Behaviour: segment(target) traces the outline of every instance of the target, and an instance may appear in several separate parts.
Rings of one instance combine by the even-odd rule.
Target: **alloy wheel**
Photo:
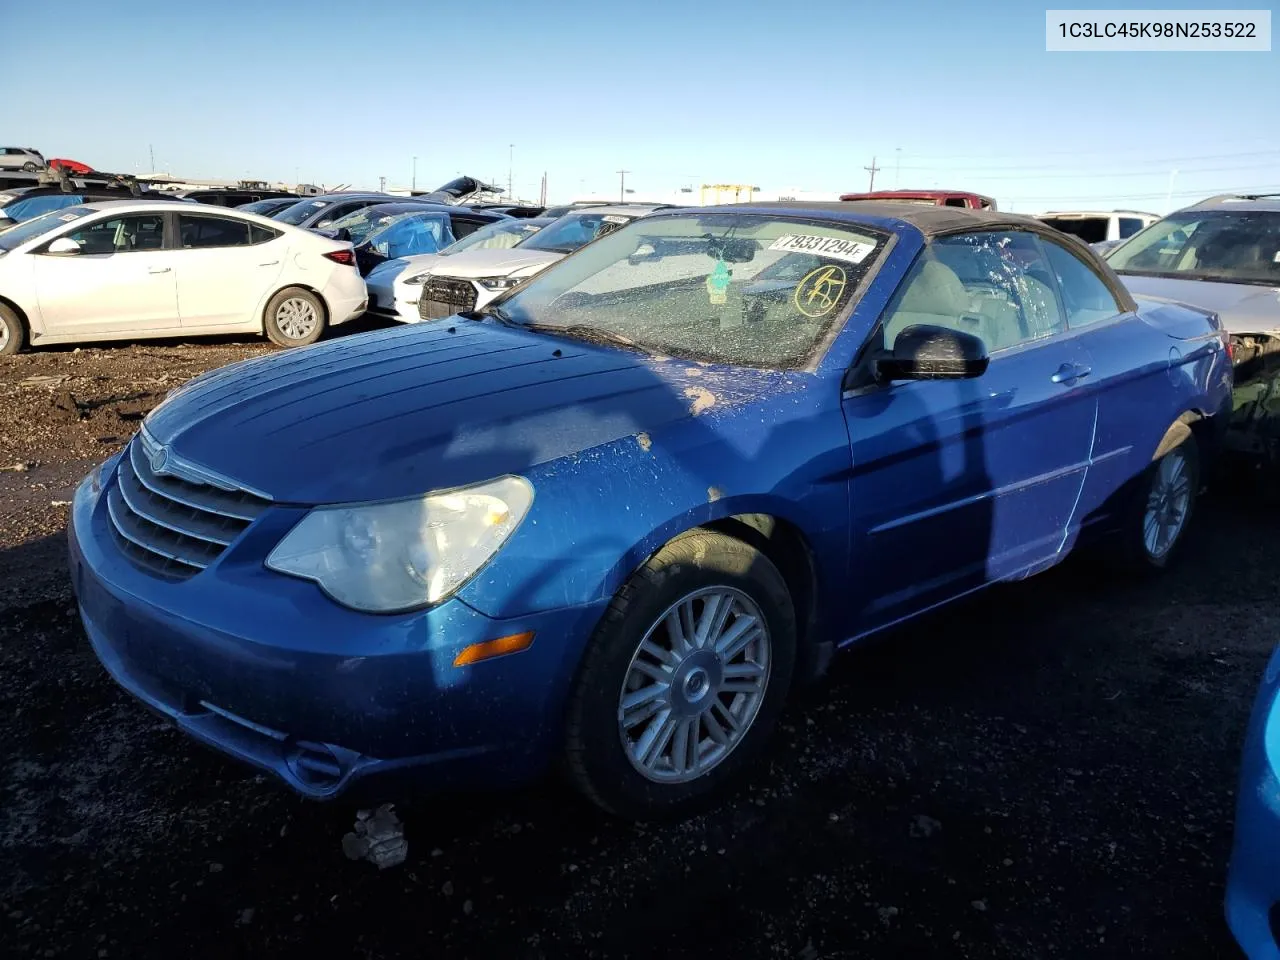
[[[1176,447],[1162,458],[1154,474],[1143,521],[1144,546],[1152,559],[1159,560],[1169,553],[1184,528],[1190,507],[1192,494],[1190,472],[1185,454]]]
[[[770,675],[772,645],[768,626],[757,604],[745,592],[717,585],[692,592],[671,605],[647,630],[626,671],[616,714],[623,747],[633,767],[648,780],[661,783],[683,783],[699,778],[723,761],[747,734],[763,702]]]

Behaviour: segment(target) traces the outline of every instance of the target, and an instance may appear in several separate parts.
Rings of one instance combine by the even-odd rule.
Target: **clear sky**
[[[627,3],[520,0],[396,3],[373,0],[188,0],[181,5],[129,0],[59,0],[55,7],[23,0],[0,0],[0,140],[121,172],[158,170],[193,176],[379,185],[409,185],[415,155],[418,187],[433,187],[461,172],[505,182],[512,152],[516,193],[535,198],[544,170],[554,202],[616,187],[620,168],[638,194],[706,183],[751,183],[768,190],[865,190],[873,155],[880,167],[876,187],[954,187],[990,193],[1008,210],[1132,206],[1164,213],[1172,175],[1173,208],[1220,189],[1280,189],[1280,53],[1046,53],[1044,3],[808,0],[804,3],[649,0]]]

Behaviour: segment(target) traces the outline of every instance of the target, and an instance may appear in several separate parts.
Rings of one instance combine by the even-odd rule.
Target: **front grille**
[[[268,499],[230,485],[214,484],[211,478],[172,460],[157,470],[152,468],[153,457],[162,451],[146,433],[140,433],[130,444],[117,469],[116,482],[107,495],[107,508],[118,546],[131,560],[148,571],[170,578],[186,579],[208,566],[271,504]]]
[[[420,316],[424,319],[436,319],[459,312],[468,311],[475,309],[477,296],[474,285],[469,281],[461,279],[445,277],[429,277],[424,284],[419,303]]]

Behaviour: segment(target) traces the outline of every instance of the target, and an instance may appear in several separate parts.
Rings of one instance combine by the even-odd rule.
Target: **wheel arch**
[[[13,311],[22,325],[26,336],[27,343],[30,344],[33,338],[37,335],[32,326],[29,316],[18,303],[0,293],[0,303]]]

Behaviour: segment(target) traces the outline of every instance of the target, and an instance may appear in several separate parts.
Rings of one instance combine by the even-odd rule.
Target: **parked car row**
[[[89,475],[74,497],[70,538],[73,581],[91,644],[116,681],[192,735],[315,798],[388,789],[408,776],[430,783],[508,784],[556,765],[596,804],[630,818],[685,812],[724,790],[760,754],[791,691],[822,674],[835,651],[987,586],[1039,573],[1091,543],[1126,570],[1161,571],[1180,551],[1200,488],[1232,419],[1232,338],[1271,339],[1280,328],[1280,199],[1224,196],[1148,223],[1101,258],[1061,224],[970,206],[875,200],[685,208],[632,204],[583,206],[520,217],[497,205],[347,193],[253,200],[245,209],[141,199],[81,203],[41,214],[0,233],[0,355],[33,343],[250,331],[299,347],[367,309],[407,325],[213,371],[172,393],[125,449]],[[1250,729],[1227,908],[1234,931],[1257,957],[1273,944],[1280,890],[1280,660],[1272,661]]]

